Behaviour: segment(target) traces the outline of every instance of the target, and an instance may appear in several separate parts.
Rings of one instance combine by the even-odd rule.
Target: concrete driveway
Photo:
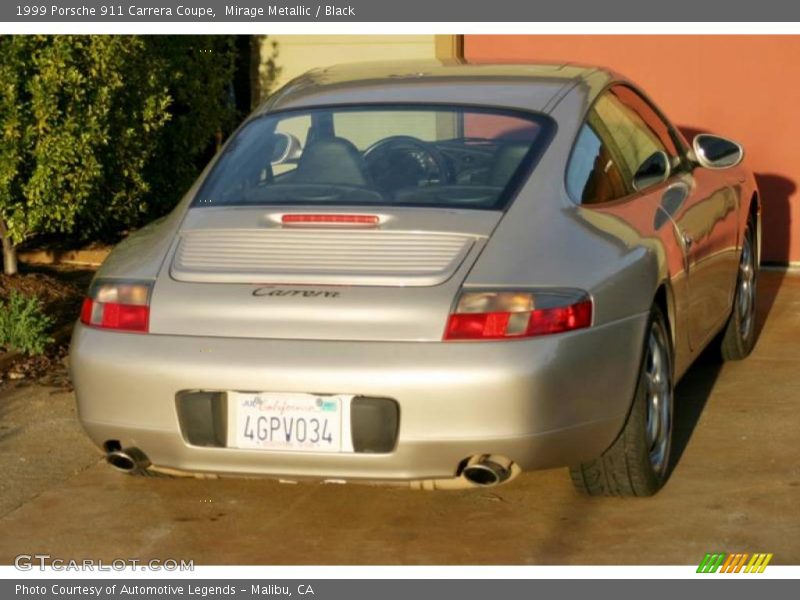
[[[573,492],[565,469],[524,474],[506,486],[480,491],[428,492],[358,485],[284,484],[258,479],[133,478],[112,471],[78,430],[72,394],[33,385],[0,391],[0,563],[9,564],[17,554],[47,553],[60,558],[182,558],[200,564],[697,564],[708,551],[774,553],[773,564],[800,564],[800,277],[765,271],[759,286],[763,330],[754,354],[746,361],[721,365],[707,358],[691,369],[678,388],[676,469],[662,493],[651,499],[582,498]]]

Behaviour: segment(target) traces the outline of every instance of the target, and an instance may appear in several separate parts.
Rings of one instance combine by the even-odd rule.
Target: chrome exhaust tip
[[[144,471],[150,466],[150,461],[142,451],[137,448],[129,448],[125,449],[119,449],[113,450],[107,453],[106,458],[107,463],[117,470],[122,472],[129,473]]]
[[[484,455],[471,458],[462,471],[462,476],[468,481],[476,486],[485,487],[489,487],[501,484],[510,478],[512,474],[511,461],[505,458],[492,455]]]

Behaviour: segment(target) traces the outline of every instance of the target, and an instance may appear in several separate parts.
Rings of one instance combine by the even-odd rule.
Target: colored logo
[[[707,553],[697,569],[696,573],[763,573],[773,556],[773,553],[735,553],[731,554],[721,553]]]
[[[318,397],[316,400],[316,406],[323,411],[334,412],[338,409],[338,405],[336,401],[327,400]]]

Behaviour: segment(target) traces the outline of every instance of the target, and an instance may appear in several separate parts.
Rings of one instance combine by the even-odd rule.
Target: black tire
[[[669,468],[672,432],[674,388],[672,348],[666,318],[659,306],[654,306],[651,311],[645,337],[638,382],[629,414],[622,430],[612,445],[597,459],[569,468],[574,487],[583,494],[591,496],[652,496],[665,484]],[[664,377],[656,387],[652,375],[657,369]],[[659,345],[661,366],[654,366],[658,358],[652,344]],[[659,405],[651,401],[655,393],[659,394]],[[653,420],[649,420],[650,413],[655,413]]]
[[[721,357],[724,361],[741,360],[747,357],[752,351],[756,341],[756,310],[758,267],[756,229],[755,221],[751,215],[745,232],[740,259],[735,292],[730,316],[727,323],[720,336],[718,344]]]

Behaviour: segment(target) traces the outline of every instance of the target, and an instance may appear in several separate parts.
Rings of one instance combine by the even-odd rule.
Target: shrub
[[[38,234],[70,234],[82,239],[114,238],[118,232],[141,225],[169,211],[194,180],[205,162],[213,155],[216,139],[230,132],[237,119],[232,90],[236,58],[235,36],[0,36],[0,231],[7,257],[23,241]]]
[[[157,65],[150,64],[146,44],[137,37],[113,36],[0,36],[0,165],[0,215],[10,240],[16,245],[36,233],[64,233],[73,231],[80,216],[93,215],[91,219],[81,218],[82,224],[94,232],[107,223],[107,214],[124,221],[131,220],[141,212],[140,198],[150,189],[142,171],[156,148],[159,132],[170,117],[167,111],[170,99]]]
[[[38,298],[25,296],[15,290],[10,293],[7,301],[0,300],[0,347],[22,352],[31,356],[43,353],[47,344],[53,341],[47,333],[53,322],[53,318],[44,313],[42,304]]]

